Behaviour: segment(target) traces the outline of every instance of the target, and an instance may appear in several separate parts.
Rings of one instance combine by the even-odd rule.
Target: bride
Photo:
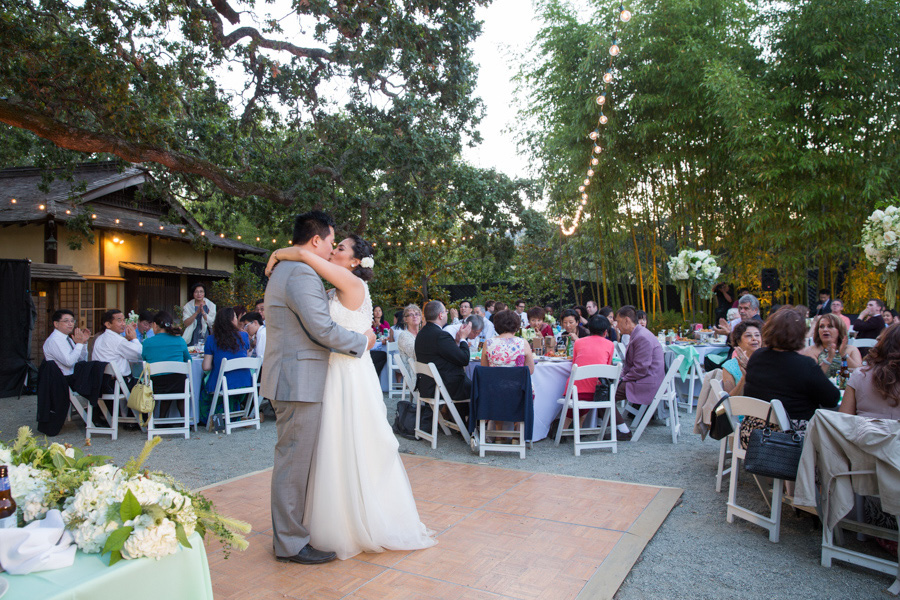
[[[318,549],[334,551],[342,561],[363,552],[380,552],[384,550],[412,550],[430,547],[436,543],[420,520],[405,469],[398,453],[398,443],[388,423],[380,383],[369,353],[367,351],[360,359],[333,352],[329,360],[318,440],[310,474],[304,525],[310,532],[310,543]],[[266,271],[268,276],[276,263],[283,260],[302,261],[314,269],[317,274],[335,286],[336,291],[329,303],[331,317],[335,323],[349,330],[362,333],[372,327],[373,309],[367,282],[373,275],[374,260],[371,245],[358,236],[353,235],[338,244],[327,261],[306,250],[296,247],[279,249],[271,255]]]

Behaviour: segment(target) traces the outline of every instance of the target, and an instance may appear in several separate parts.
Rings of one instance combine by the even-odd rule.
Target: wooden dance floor
[[[314,566],[275,562],[272,548],[270,506],[270,469],[203,489],[223,514],[248,521],[254,526],[247,552],[234,551],[226,560],[219,545],[211,542],[207,549],[216,599],[357,599],[361,600],[408,599],[525,599],[612,598],[642,551],[682,494],[681,490],[488,467],[403,455],[422,521],[436,533],[437,545],[426,550],[359,555],[352,559]]]

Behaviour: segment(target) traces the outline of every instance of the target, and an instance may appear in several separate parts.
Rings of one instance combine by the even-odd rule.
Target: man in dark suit
[[[816,308],[814,316],[818,316],[830,313],[832,312],[832,303],[829,290],[825,289],[821,289],[819,292],[819,303]]]
[[[452,399],[459,400],[470,398],[471,380],[466,376],[465,367],[469,364],[470,356],[469,346],[466,341],[471,329],[471,324],[467,323],[460,327],[456,334],[455,338],[441,328],[447,323],[447,310],[441,302],[431,301],[426,304],[423,311],[426,324],[415,337],[415,352],[417,361],[425,364],[434,363]],[[419,374],[417,378],[417,389],[423,397],[434,397],[435,383],[433,378]],[[463,417],[468,413],[468,406],[464,404],[457,404],[457,409]]]

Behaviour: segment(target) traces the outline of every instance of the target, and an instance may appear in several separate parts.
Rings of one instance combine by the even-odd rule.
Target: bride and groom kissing
[[[271,507],[276,559],[310,565],[352,557],[359,553],[428,548],[436,543],[419,519],[408,478],[398,453],[398,443],[388,422],[381,387],[369,353],[376,340],[371,328],[373,307],[366,282],[373,276],[374,259],[371,245],[357,235],[350,236],[334,246],[334,220],[318,210],[296,216],[291,247],[274,251],[266,271],[270,278],[265,293],[267,348],[263,365],[261,395],[271,401],[275,411],[277,433],[271,489]],[[335,286],[326,293],[320,277]]]

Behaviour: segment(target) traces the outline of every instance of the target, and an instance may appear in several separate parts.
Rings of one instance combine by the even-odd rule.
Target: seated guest
[[[545,321],[551,325],[555,325],[556,321],[553,313],[554,309],[551,305],[546,305],[543,307],[545,314]]]
[[[154,336],[152,325],[154,318],[153,312],[149,310],[143,310],[138,316],[138,320],[135,331],[136,339],[142,343],[147,339]],[[124,336],[124,331],[122,335]]]
[[[748,361],[746,369],[744,395],[767,401],[777,399],[781,401],[791,421],[792,428],[797,431],[805,431],[807,423],[817,408],[834,408],[840,399],[839,389],[830,382],[814,360],[800,353],[805,346],[806,323],[797,312],[786,306],[769,317],[762,329],[762,342],[764,347],[754,352]],[[742,423],[741,432],[742,445],[747,445],[751,429],[761,427],[762,420],[747,416]]]
[[[255,306],[254,311],[260,314],[263,318],[263,325],[265,322],[265,305],[264,298],[262,298],[257,300],[254,304]]]
[[[738,318],[726,323],[721,320],[715,330],[718,335],[730,335],[736,325],[742,321],[756,321],[762,324],[763,320],[759,313],[760,307],[758,299],[754,296],[750,294],[745,294],[738,299]]]
[[[633,403],[643,405],[651,404],[656,393],[665,376],[666,371],[662,346],[654,335],[645,328],[637,324],[636,308],[627,304],[617,311],[616,316],[619,332],[623,335],[630,335],[630,340],[625,355],[621,377],[616,392],[616,402],[624,400]],[[617,413],[617,425],[624,424],[624,419]]]
[[[528,328],[528,320],[527,313],[525,308],[526,304],[524,300],[520,299],[521,300],[517,300],[515,307],[515,311],[520,318],[521,324],[521,328]]]
[[[831,306],[831,312],[839,316],[844,323],[848,332],[851,326],[851,322],[849,318],[841,313],[843,312],[844,304],[841,299],[833,299]]]
[[[833,377],[837,375],[842,365],[842,360],[846,359],[849,368],[855,369],[861,366],[862,360],[859,350],[854,346],[848,346],[849,338],[843,322],[837,314],[831,313],[826,313],[817,317],[813,329],[813,345],[806,348],[800,353],[817,361],[817,363],[828,377]]]
[[[502,310],[507,310],[509,306],[505,303],[501,302],[495,302],[494,305],[494,309],[492,313],[491,312],[492,315]]]
[[[609,320],[600,315],[596,314],[588,320],[589,336],[578,339],[574,344],[573,357],[573,365],[581,366],[596,365],[611,365],[614,354],[614,345],[606,336],[610,328]],[[596,377],[575,382],[579,400],[590,401],[594,400],[594,393],[599,381]],[[568,410],[563,427],[568,428],[572,419],[572,411]],[[629,430],[623,419],[623,423],[617,427],[622,434],[630,434]],[[583,422],[589,411],[584,411],[579,417],[579,423]]]
[[[565,309],[560,316],[563,330],[561,335],[564,336],[570,337],[574,340],[589,336],[588,330],[579,324],[579,318],[577,312],[572,309]]]
[[[144,342],[142,350],[142,359],[148,363],[169,362],[190,362],[191,358],[185,341],[181,336],[181,330],[173,326],[174,319],[171,314],[166,311],[160,311],[155,314],[151,327],[154,335]],[[176,373],[164,373],[152,377],[153,391],[160,394],[178,393],[184,390],[184,375]],[[172,401],[158,401],[160,417],[167,417]]]
[[[452,400],[464,400],[471,396],[471,382],[465,372],[465,367],[469,364],[470,352],[466,340],[471,330],[471,324],[463,324],[456,333],[455,337],[442,330],[442,326],[446,324],[448,313],[442,302],[432,301],[425,304],[424,315],[426,323],[415,338],[415,353],[417,361],[425,364],[434,363],[450,395]],[[419,374],[417,378],[417,389],[422,396],[430,398],[435,397],[435,383],[432,377]],[[463,419],[468,413],[468,405],[462,403],[455,405]]]
[[[522,337],[516,337],[521,321],[517,314],[507,309],[494,314],[493,322],[497,335],[485,342],[480,365],[488,367],[527,366],[532,374],[534,373],[534,357],[530,346]]]
[[[761,347],[761,329],[758,323],[751,321],[739,323],[734,329],[731,335],[731,345],[735,348],[734,355],[728,360],[723,363],[721,367],[723,371],[722,382],[722,389],[731,395],[743,395],[743,391],[746,380],[745,375],[747,362],[752,354]]]
[[[610,323],[610,327],[607,332],[607,336],[610,341],[614,343],[617,342],[620,333],[617,329],[616,319],[614,310],[610,306],[606,306],[600,309],[598,314],[607,318]]]
[[[646,328],[648,320],[646,312],[642,310],[637,310],[636,315],[638,320],[637,324],[642,326]]]
[[[243,330],[250,336],[252,349],[249,356],[264,359],[266,344],[266,328],[261,314],[254,312],[249,312],[240,317],[240,323]]]
[[[470,314],[466,319],[458,323],[444,327],[445,331],[455,338],[458,331],[465,325],[470,325],[470,332],[464,337],[470,348],[476,347],[478,337],[480,336],[484,328],[484,319],[475,315]]]
[[[419,331],[422,324],[422,316],[421,311],[418,306],[414,304],[410,304],[403,309],[402,318],[401,329],[397,339],[398,349],[400,355],[405,362],[406,369],[410,375],[414,374],[413,364],[416,360],[415,347],[415,339]]]
[[[462,300],[459,304],[459,317],[460,321],[463,321],[473,314],[472,306],[470,301],[466,300]]]
[[[389,324],[385,318],[382,308],[379,306],[373,306],[373,323],[372,328],[375,333],[379,336],[387,334],[390,328]]]
[[[544,337],[549,336],[553,336],[553,331],[551,326],[544,321],[545,313],[543,309],[539,307],[533,307],[527,311],[529,327],[535,331],[536,336]]]
[[[143,362],[142,345],[137,339],[134,325],[126,324],[124,314],[119,309],[110,309],[104,313],[102,320],[105,330],[95,341],[92,353],[92,360],[111,363],[124,380],[129,389],[133,387],[137,380],[132,377],[131,362]],[[108,380],[104,387],[108,394],[112,390],[113,384],[112,380]]]
[[[480,316],[484,319],[484,328],[482,331],[482,336],[485,340],[493,338],[497,335],[493,323],[487,315],[484,306],[478,305],[473,308],[473,314]]]
[[[734,321],[740,318],[740,314],[737,308],[728,309],[726,318],[728,322]]]
[[[885,327],[885,322],[883,316],[885,305],[883,301],[873,298],[868,301],[866,307],[858,316],[854,324],[854,328],[857,333],[857,339],[877,339]]]
[[[74,369],[76,362],[87,361],[87,343],[91,336],[90,330],[77,328],[74,313],[67,309],[61,309],[54,312],[51,319],[54,329],[43,344],[43,352],[45,360],[54,361],[64,376],[72,376]]]
[[[212,399],[212,395],[215,391],[222,360],[247,357],[250,347],[248,334],[240,330],[238,320],[232,308],[225,308],[217,312],[211,329],[211,333],[207,338],[205,343],[203,363],[202,367],[204,371],[209,372],[204,389],[205,393],[201,399],[199,410],[199,419],[201,423],[205,423],[208,417]],[[236,389],[250,386],[252,382],[252,376],[248,369],[228,372],[226,378],[230,389]],[[217,411],[223,410],[221,402],[217,407]]]
[[[886,327],[889,327],[896,323],[897,323],[897,311],[891,309],[885,308],[882,313],[882,316],[885,323]]]
[[[493,315],[497,311],[495,306],[496,302],[493,300],[489,300],[485,302],[484,308],[485,310],[485,315],[489,321],[492,320]]]
[[[394,312],[393,325],[392,325],[388,335],[388,341],[392,342],[396,342],[400,332],[403,328],[403,312],[405,312],[401,309]]]
[[[900,420],[900,325],[893,325],[884,332],[875,347],[871,349],[866,358],[866,365],[851,374],[840,407],[840,412],[870,418]]]
[[[587,319],[590,320],[590,318],[597,314],[599,310],[597,303],[592,299],[586,302],[585,306]]]
[[[584,326],[587,324],[587,320],[588,316],[586,307],[582,305],[577,305],[572,308],[578,315],[578,321],[579,325]]]
[[[238,319],[240,322],[240,320],[247,312],[246,307],[237,305],[232,307],[234,311],[235,315]]]

